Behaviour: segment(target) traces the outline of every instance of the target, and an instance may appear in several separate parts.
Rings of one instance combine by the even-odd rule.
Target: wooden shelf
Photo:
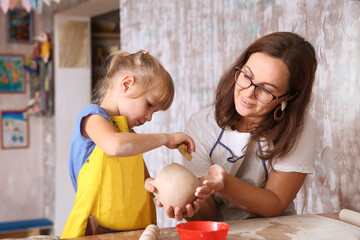
[[[120,34],[118,33],[93,33],[90,35],[94,38],[115,38],[120,39]]]

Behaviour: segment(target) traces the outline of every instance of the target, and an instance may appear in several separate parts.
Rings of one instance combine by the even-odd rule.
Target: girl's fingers
[[[200,205],[198,201],[194,201],[193,204],[193,210],[194,214],[198,212],[200,207]]]
[[[199,211],[200,205],[196,199],[194,202],[193,200],[193,205],[189,204],[186,205],[185,208],[186,213],[182,211],[182,208],[178,207],[172,208],[174,207],[169,206],[165,206],[165,211],[168,217],[173,218],[174,218],[178,221],[180,221],[184,219],[186,217],[190,217],[194,216],[195,213]],[[157,205],[159,203],[161,203],[157,201]]]
[[[191,204],[187,204],[185,208],[186,208],[186,217],[192,217],[194,214],[194,210],[192,205]]]
[[[175,207],[175,212],[174,210],[175,215],[175,219],[178,221],[179,221],[183,220],[184,216],[182,212],[182,209],[178,207]]]
[[[145,188],[148,192],[153,193],[155,191],[155,187],[154,186],[150,184],[146,184],[145,187]]]
[[[158,207],[163,207],[162,203],[158,200],[157,199],[156,204]]]
[[[147,178],[145,181],[144,186],[146,191],[151,192],[149,193],[153,193],[155,191],[155,187],[152,185],[153,179],[151,178]]]
[[[167,216],[171,218],[175,218],[174,209],[170,206],[166,206],[165,208],[166,214],[169,215]]]
[[[195,144],[192,138],[189,137],[189,140],[187,144],[188,149],[190,149],[190,154],[193,152],[195,152]]]

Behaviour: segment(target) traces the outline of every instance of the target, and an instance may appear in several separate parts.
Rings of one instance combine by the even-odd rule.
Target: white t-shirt
[[[270,170],[267,161],[263,161],[257,157],[258,147],[260,143],[253,143],[247,148],[245,147],[250,139],[250,133],[244,133],[228,128],[224,130],[217,125],[214,114],[214,107],[212,106],[193,114],[186,124],[185,132],[194,139],[196,150],[192,155],[192,161],[183,160],[182,164],[200,178],[212,165],[217,164],[223,166],[228,173],[252,185],[259,187],[264,188],[267,180],[267,176]],[[274,169],[285,172],[313,173],[314,169],[314,153],[315,149],[314,132],[314,122],[309,114],[306,115],[303,131],[291,151],[285,156],[276,160],[273,165]],[[215,197],[220,215],[217,220],[222,221],[250,218],[254,216],[238,208],[220,194],[216,193]],[[295,214],[295,210],[292,203],[283,214]],[[266,148],[261,144],[261,150]]]

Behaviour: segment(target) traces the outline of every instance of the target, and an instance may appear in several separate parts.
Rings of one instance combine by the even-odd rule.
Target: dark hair
[[[275,32],[260,38],[251,44],[234,63],[231,67],[221,78],[216,92],[215,105],[215,116],[217,124],[221,127],[229,127],[234,130],[236,122],[242,118],[235,109],[234,96],[235,80],[234,82],[235,67],[242,68],[246,63],[251,55],[257,52],[261,52],[275,58],[281,59],[285,64],[290,73],[289,80],[289,88],[288,92],[293,98],[289,101],[285,110],[284,118],[278,122],[274,120],[274,108],[262,122],[255,125],[250,129],[251,137],[250,142],[262,140],[266,141],[268,147],[266,151],[263,150],[263,155],[258,157],[264,160],[269,160],[271,165],[273,159],[283,156],[289,152],[294,145],[298,136],[302,130],[304,122],[304,113],[310,101],[313,83],[317,66],[317,62],[314,49],[312,45],[297,34],[289,32]]]
[[[167,110],[171,105],[173,101],[175,92],[174,85],[171,75],[167,71],[159,61],[145,50],[142,50],[132,54],[122,50],[112,53],[107,59],[107,71],[104,78],[97,83],[92,95],[93,103],[100,105],[104,98],[108,89],[111,87],[115,76],[128,74],[134,76],[136,80],[136,84],[141,87],[141,91],[134,97],[138,97],[145,92],[151,92],[154,97],[157,98],[160,104],[160,110]]]

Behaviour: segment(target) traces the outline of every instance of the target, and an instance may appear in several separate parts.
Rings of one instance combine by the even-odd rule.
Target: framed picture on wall
[[[19,43],[33,43],[33,12],[28,12],[24,9],[12,9],[14,10],[9,10],[7,13],[7,40],[8,42]]]
[[[25,80],[24,59],[24,55],[10,54],[0,54],[0,93],[24,93],[26,84]]]
[[[4,149],[25,148],[29,147],[29,123],[28,119],[23,111],[9,110],[7,111],[1,111],[1,148]]]

